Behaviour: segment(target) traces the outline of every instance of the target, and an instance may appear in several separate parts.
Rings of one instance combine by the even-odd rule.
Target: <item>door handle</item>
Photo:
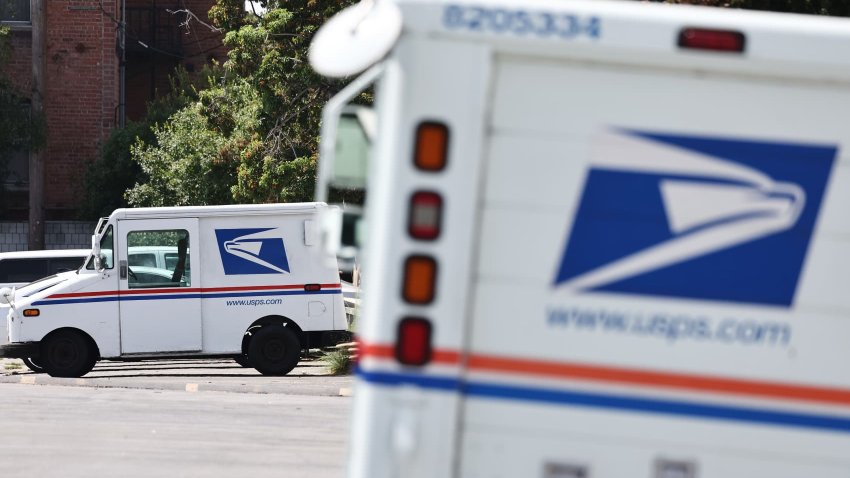
[[[128,275],[128,264],[126,260],[120,260],[119,263],[119,276],[121,280],[126,280]]]

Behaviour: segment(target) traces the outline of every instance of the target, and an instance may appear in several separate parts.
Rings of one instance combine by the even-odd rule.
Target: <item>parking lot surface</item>
[[[101,362],[83,378],[56,378],[30,372],[19,360],[0,359],[0,474],[3,478],[52,476],[75,477],[106,476],[137,477],[165,476],[180,477],[286,476],[290,478],[343,477],[349,426],[351,376],[331,377],[319,359],[304,359],[287,377],[265,377],[228,359],[147,361],[137,362]]]

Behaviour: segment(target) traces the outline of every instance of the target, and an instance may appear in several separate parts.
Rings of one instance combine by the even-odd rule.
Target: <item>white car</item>
[[[10,252],[0,253],[0,287],[19,287],[39,279],[61,272],[77,270],[91,253],[90,249],[70,249],[68,250],[45,250]]]
[[[15,287],[19,288],[35,281],[63,272],[75,270],[82,266],[91,253],[90,249],[69,249],[65,250],[43,250],[8,252],[0,253],[0,288],[7,287]],[[3,310],[4,306],[0,306],[0,345],[8,342],[6,314]],[[39,373],[42,368],[28,358],[23,360],[29,369]]]
[[[129,277],[128,279],[130,288],[139,288],[162,287],[173,286],[178,283],[185,287],[187,281],[187,274],[185,273],[175,281],[171,281],[174,276],[174,271],[167,269],[143,266],[131,266],[128,270]]]

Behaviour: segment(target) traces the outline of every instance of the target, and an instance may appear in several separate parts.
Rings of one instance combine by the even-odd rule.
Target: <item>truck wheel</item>
[[[291,371],[297,364],[299,360],[301,347],[299,339],[292,330],[280,325],[272,325],[262,327],[254,333],[249,346],[248,357],[250,363],[263,375],[284,375]]]
[[[238,364],[243,367],[249,368],[252,366],[251,365],[248,359],[247,355],[243,354],[235,356],[234,357],[234,361]]]
[[[86,337],[80,333],[72,330],[61,330],[50,335],[42,342],[40,360],[42,366],[49,375],[56,377],[80,377],[88,373],[94,366],[97,360],[96,354]]]
[[[39,360],[30,358],[22,358],[23,362],[28,369],[35,373],[44,373],[44,368]]]

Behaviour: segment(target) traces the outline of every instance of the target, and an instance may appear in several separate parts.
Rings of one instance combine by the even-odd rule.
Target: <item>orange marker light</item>
[[[412,304],[423,305],[432,302],[435,296],[436,272],[436,262],[433,258],[426,256],[411,256],[405,261],[404,270],[404,278],[402,295],[405,301]]]
[[[447,126],[441,123],[433,122],[423,122],[417,127],[415,143],[414,162],[415,166],[420,170],[433,172],[439,171],[445,168],[447,161],[449,135]]]
[[[40,315],[40,313],[39,309],[25,309],[23,312],[23,316],[26,317],[36,317]]]

